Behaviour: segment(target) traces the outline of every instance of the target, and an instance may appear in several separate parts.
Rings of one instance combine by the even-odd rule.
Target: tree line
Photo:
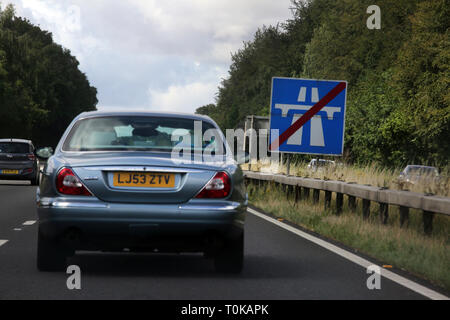
[[[271,90],[271,78],[277,76],[320,79],[348,80],[347,112],[344,159],[357,163],[377,162],[391,167],[414,163],[448,166],[450,157],[450,89],[450,36],[449,32],[450,0],[379,0],[376,4],[381,8],[381,30],[369,30],[366,24],[368,7],[373,4],[373,0],[293,0],[291,4],[292,18],[275,26],[264,26],[256,31],[253,40],[244,43],[243,47],[233,54],[228,77],[221,82],[215,103],[198,108],[197,113],[209,115],[223,128],[233,128],[239,125],[248,114],[268,116]]]
[[[96,110],[97,98],[97,89],[91,86],[85,74],[79,70],[79,63],[75,57],[71,55],[70,51],[55,43],[52,38],[52,34],[39,28],[26,19],[16,16],[13,5],[9,5],[2,9],[0,5],[0,138],[18,138],[31,139],[37,146],[55,146],[66,128],[76,115],[84,111]]]

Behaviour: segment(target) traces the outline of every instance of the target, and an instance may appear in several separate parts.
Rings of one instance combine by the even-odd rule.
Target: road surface
[[[35,186],[0,183],[0,299],[186,299],[190,300],[209,299],[276,299],[426,299],[426,297],[382,276],[380,290],[368,290],[366,283],[369,275],[363,267],[262,218],[249,213],[247,218],[245,252],[245,268],[242,275],[234,276],[215,274],[212,260],[205,260],[201,255],[131,254],[80,253],[69,260],[70,264],[78,265],[81,270],[81,290],[69,290],[66,285],[68,275],[64,273],[40,273],[36,267],[37,218],[35,208]]]

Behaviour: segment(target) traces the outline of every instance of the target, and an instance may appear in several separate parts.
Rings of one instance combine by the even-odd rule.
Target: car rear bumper
[[[52,198],[54,199],[38,199],[38,206],[39,228],[41,233],[48,238],[61,238],[70,240],[74,246],[80,249],[87,249],[92,246],[97,249],[112,249],[116,248],[149,246],[162,247],[170,247],[175,250],[185,251],[189,250],[195,251],[200,250],[205,241],[211,241],[233,239],[242,235],[244,227],[246,204],[228,201],[217,202],[213,203],[197,202],[182,204],[142,204],[106,203],[98,200],[80,201],[68,201],[64,199]]]
[[[6,162],[2,161],[0,164],[0,180],[30,180],[36,177],[37,171],[37,165],[33,162],[20,162],[16,163],[12,162]],[[19,174],[2,174],[2,170],[17,170]]]

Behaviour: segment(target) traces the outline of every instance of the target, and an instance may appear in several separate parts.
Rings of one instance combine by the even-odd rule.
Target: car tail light
[[[36,156],[33,154],[29,154],[27,155],[29,160],[33,161],[36,160]]]
[[[56,183],[56,187],[58,192],[62,194],[68,195],[72,195],[93,196],[86,188],[79,179],[73,172],[70,168],[64,168],[59,171],[57,176]]]
[[[230,178],[227,173],[223,172],[219,172],[214,176],[196,197],[197,198],[223,198],[227,197],[230,193],[231,187],[231,183]]]

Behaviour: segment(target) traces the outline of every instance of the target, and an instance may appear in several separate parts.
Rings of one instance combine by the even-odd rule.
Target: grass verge
[[[311,200],[301,200],[296,204],[293,199],[287,199],[285,194],[280,187],[273,184],[268,185],[266,190],[250,183],[248,189],[250,204],[261,208],[275,216],[280,217],[327,237],[342,243],[378,260],[406,271],[425,279],[449,291],[450,287],[450,219],[440,215],[436,215],[433,222],[433,231],[432,236],[426,236],[423,232],[422,217],[419,211],[411,210],[408,227],[401,228],[399,222],[399,213],[396,207],[389,207],[389,219],[387,225],[380,224],[378,214],[378,204],[372,204],[370,219],[364,220],[361,216],[361,204],[358,203],[357,212],[351,212],[345,200],[343,213],[339,216],[335,215],[333,206],[328,210],[324,210],[323,193],[318,204],[313,204]]]

